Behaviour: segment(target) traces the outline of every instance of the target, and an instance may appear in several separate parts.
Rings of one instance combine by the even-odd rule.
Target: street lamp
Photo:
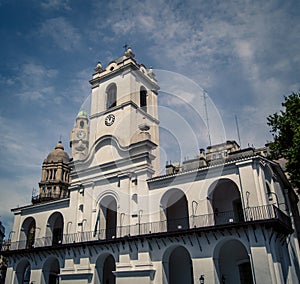
[[[72,225],[72,221],[69,221],[67,224],[66,234],[68,235],[69,233],[69,225]]]
[[[279,209],[279,202],[277,194],[274,192],[269,191],[268,193],[267,191],[267,195],[270,202],[272,199],[271,195],[273,194],[274,195],[276,200],[277,206]]]

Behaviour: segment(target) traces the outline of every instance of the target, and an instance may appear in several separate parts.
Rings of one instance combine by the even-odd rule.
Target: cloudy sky
[[[181,74],[206,90],[209,100],[209,120],[212,126],[216,116],[220,115],[227,139],[237,139],[235,117],[237,115],[242,146],[252,145],[256,147],[263,146],[271,137],[265,118],[279,109],[284,96],[300,90],[300,54],[299,50],[300,34],[300,1],[256,1],[234,0],[230,1],[182,0],[125,1],[35,0],[18,1],[14,0],[0,0],[0,94],[1,98],[0,111],[1,146],[0,151],[0,215],[8,234],[12,225],[11,208],[30,203],[32,190],[38,187],[42,162],[61,136],[66,149],[68,150],[69,134],[81,105],[90,94],[89,79],[98,60],[105,65],[111,60],[122,55],[124,43],[130,45],[135,53],[138,61],[159,70],[166,70]],[[180,113],[190,113],[184,104],[162,95],[161,103]],[[183,102],[191,102],[190,93],[181,92]],[[197,128],[196,133],[197,138],[208,135]],[[199,139],[199,147],[205,147],[203,140]],[[220,130],[211,129],[212,136]],[[210,112],[212,105],[217,112]],[[161,137],[167,137],[166,133],[162,133]],[[171,157],[179,160],[183,157]]]

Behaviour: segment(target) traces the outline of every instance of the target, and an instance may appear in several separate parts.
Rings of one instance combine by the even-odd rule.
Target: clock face
[[[115,116],[113,114],[109,114],[105,119],[105,124],[106,126],[110,126],[114,123],[115,119]]]
[[[84,139],[86,135],[86,133],[84,131],[80,130],[77,132],[77,137],[80,139]]]

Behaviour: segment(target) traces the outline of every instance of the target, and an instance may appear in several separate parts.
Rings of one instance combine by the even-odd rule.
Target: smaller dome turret
[[[77,115],[77,118],[81,118],[82,117],[87,118],[88,117],[87,112],[83,109],[81,109]]]
[[[58,141],[57,146],[56,144],[55,149],[50,152],[47,157],[43,162],[42,171],[41,181],[39,183],[39,193],[37,196],[33,196],[32,201],[34,203],[36,203],[66,198],[69,196],[68,188],[70,184],[70,179],[69,175],[71,170],[69,163],[70,159],[68,154],[64,150],[64,148],[61,141]]]
[[[50,152],[47,157],[45,161],[47,163],[51,163],[62,162],[66,164],[68,163],[70,159],[68,154],[64,150],[64,148],[61,141],[59,141],[56,146],[55,149]]]

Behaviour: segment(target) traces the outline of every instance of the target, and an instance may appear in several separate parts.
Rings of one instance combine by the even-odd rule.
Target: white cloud
[[[30,125],[22,124],[22,121],[10,120],[0,116],[0,130],[3,135],[0,141],[0,145],[2,160],[5,156],[10,164],[7,170],[14,172],[14,167],[35,167],[41,164],[42,159],[41,158],[44,154],[38,146],[38,140],[34,139],[31,127]],[[3,163],[0,167],[7,167],[7,163]]]
[[[69,10],[71,9],[69,4],[69,0],[45,0],[40,3],[42,8],[48,10],[58,10],[62,9]]]
[[[26,63],[18,67],[17,75],[12,78],[3,79],[1,83],[18,86],[15,90],[13,94],[25,102],[38,102],[44,104],[45,102],[53,99],[55,102],[55,89],[54,84],[50,79],[55,79],[58,74],[58,71],[38,64],[32,63]]]
[[[24,64],[21,68],[22,75],[28,77],[28,79],[32,80],[36,79],[39,80],[47,78],[51,78],[57,75],[57,70],[52,69],[48,69],[41,65],[39,65],[32,63],[26,63],[28,64]]]
[[[253,55],[253,48],[250,43],[244,40],[239,41],[238,39],[235,44],[236,44],[236,47],[238,56],[246,60],[248,59],[252,59]]]
[[[70,23],[62,17],[56,17],[58,18],[47,19],[41,26],[39,32],[41,36],[49,38],[53,41],[54,45],[58,46],[60,48],[65,51],[70,51],[79,47],[81,43],[81,37],[77,29]]]

